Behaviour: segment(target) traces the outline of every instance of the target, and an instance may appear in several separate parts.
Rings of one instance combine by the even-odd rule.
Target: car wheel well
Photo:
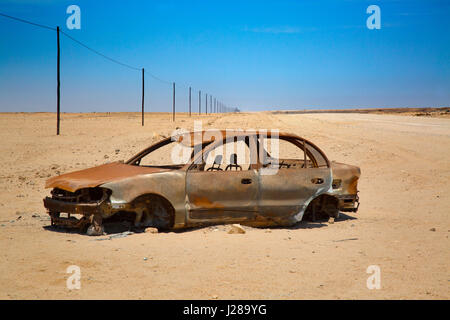
[[[134,208],[135,208],[137,219],[136,217],[136,222],[146,226],[153,226],[159,229],[169,229],[173,227],[174,223],[175,214],[175,210],[169,200],[162,196],[157,194],[145,194],[135,198],[132,202]]]
[[[323,194],[311,200],[307,207],[304,214],[303,219],[310,220],[314,220],[318,218],[325,218],[332,217],[337,218],[339,215],[339,199],[332,195],[327,194]]]

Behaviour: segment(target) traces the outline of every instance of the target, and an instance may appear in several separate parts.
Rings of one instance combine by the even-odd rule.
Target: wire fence
[[[57,118],[57,135],[60,135],[60,114],[61,110],[60,99],[61,95],[60,66],[60,34],[77,44],[104,59],[128,69],[139,72],[138,75],[141,79],[142,86],[141,95],[141,123],[144,127],[145,119],[145,75],[149,76],[153,79],[163,84],[172,86],[172,121],[175,121],[177,112],[177,103],[180,99],[177,95],[177,89],[182,89],[189,93],[184,95],[182,99],[187,99],[186,103],[188,107],[187,113],[191,116],[196,113],[200,115],[205,114],[219,113],[238,112],[238,108],[231,108],[216,97],[199,89],[196,89],[191,86],[180,83],[178,84],[173,81],[168,81],[161,78],[150,72],[143,67],[133,66],[113,58],[89,46],[63,31],[57,26],[56,28],[34,22],[2,13],[0,11],[0,16],[19,22],[56,32],[57,50],[57,104],[56,108]]]

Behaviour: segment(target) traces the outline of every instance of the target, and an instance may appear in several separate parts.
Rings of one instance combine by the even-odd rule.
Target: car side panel
[[[251,221],[255,216],[258,209],[257,205],[258,195],[258,176],[256,170],[245,170],[243,171],[188,171],[186,183],[188,208],[188,219],[190,223],[233,222],[238,222]]]
[[[106,183],[100,186],[112,190],[110,199],[112,207],[116,209],[124,207],[138,197],[147,194],[154,194],[159,195],[165,198],[171,203],[174,208],[175,212],[174,228],[183,227],[186,219],[185,196],[185,171],[181,170],[175,170],[173,171],[149,174],[137,176],[115,182]]]
[[[330,168],[287,169],[283,168],[273,175],[265,175],[260,173],[259,177],[260,191],[259,209],[262,216],[268,219],[271,219],[281,225],[289,225],[301,220],[304,212],[310,201],[321,194],[328,192],[330,190],[332,181]],[[315,183],[317,179],[321,179],[322,183]]]

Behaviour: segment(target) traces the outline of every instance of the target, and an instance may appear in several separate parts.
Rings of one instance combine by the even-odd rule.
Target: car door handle
[[[321,184],[325,181],[321,178],[314,178],[310,180],[312,181],[311,182],[314,184]]]
[[[244,184],[251,184],[252,182],[252,180],[250,179],[245,178],[241,180],[241,183]]]

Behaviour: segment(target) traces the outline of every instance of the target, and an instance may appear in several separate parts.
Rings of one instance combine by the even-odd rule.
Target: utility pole
[[[142,68],[142,126],[144,126],[144,68]]]
[[[173,82],[173,123],[175,120],[175,82]]]
[[[199,115],[201,115],[201,90],[199,90]]]
[[[57,26],[57,135],[61,134],[60,133],[60,33],[59,26]]]
[[[191,87],[189,87],[189,117],[191,117]]]

